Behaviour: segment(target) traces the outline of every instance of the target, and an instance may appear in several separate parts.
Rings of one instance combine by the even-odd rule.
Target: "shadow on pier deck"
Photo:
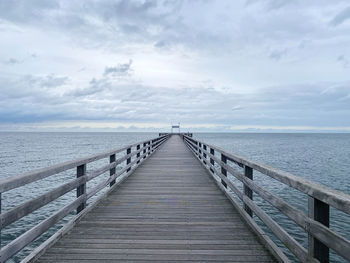
[[[147,160],[139,166],[131,176],[88,213],[83,218],[72,230],[50,248],[36,262],[85,262],[146,261],[153,262],[175,261],[262,262],[274,262],[275,260],[243,221],[223,192],[218,188],[209,174],[186,146],[179,136],[172,136]]]

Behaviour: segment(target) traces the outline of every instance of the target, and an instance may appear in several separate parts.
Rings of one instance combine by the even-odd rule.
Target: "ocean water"
[[[194,137],[218,146],[230,152],[236,153],[280,169],[350,194],[350,134],[272,134],[232,133],[228,134],[218,133],[195,133]],[[139,141],[155,137],[157,133],[14,133],[0,132],[0,179],[17,175],[40,168],[116,148]],[[63,182],[75,178],[74,169],[2,194],[2,212],[6,211],[59,185]],[[73,191],[2,230],[2,245],[5,245],[29,229],[39,221],[44,219],[75,198],[75,191]],[[307,196],[259,173],[254,173],[254,180],[275,194],[307,213]],[[256,202],[297,240],[307,248],[307,236],[298,226],[256,195],[253,196]],[[331,228],[350,240],[350,216],[331,208]],[[15,256],[10,262],[19,262],[37,246],[51,235],[74,215],[72,213],[41,237]],[[107,173],[88,183],[88,188],[92,187],[110,175]],[[88,171],[106,164],[105,159],[88,166]],[[347,262],[332,253],[330,262]],[[240,183],[233,178],[229,177],[237,186],[241,187]],[[278,239],[271,235],[272,239],[278,243]],[[257,219],[258,223],[265,229],[264,225]]]

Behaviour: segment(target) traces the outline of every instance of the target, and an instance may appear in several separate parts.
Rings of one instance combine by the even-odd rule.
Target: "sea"
[[[195,138],[220,147],[225,150],[268,165],[346,193],[350,195],[350,134],[326,133],[193,133]],[[86,132],[0,132],[0,180],[52,165],[106,151],[158,136],[158,133]],[[44,193],[75,177],[75,171],[68,171],[2,194],[2,213]],[[75,197],[75,192],[73,191],[64,196],[10,225],[1,230],[1,245],[4,246],[65,205],[72,201]],[[254,171],[254,180],[266,189],[303,211],[307,214],[308,200],[306,195],[264,175]],[[253,200],[291,235],[307,249],[307,236],[304,231],[293,222],[255,194]],[[350,216],[331,207],[330,216],[330,228],[350,240]],[[19,262],[39,245],[54,233],[73,217],[75,213],[71,213],[48,231],[12,258],[8,262]],[[298,262],[293,256],[256,216],[253,217],[258,223],[285,252],[294,262]],[[107,173],[88,183],[88,187],[92,187],[110,175]],[[336,255],[331,250],[331,262],[348,262]],[[103,165],[106,160],[102,160],[88,166],[88,171]],[[233,177],[228,177],[242,190],[242,184]]]

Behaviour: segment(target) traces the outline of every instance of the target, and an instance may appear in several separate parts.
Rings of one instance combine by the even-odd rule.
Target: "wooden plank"
[[[193,261],[200,262],[207,261],[222,262],[226,261],[233,262],[274,262],[270,256],[262,255],[207,255],[185,254],[177,255],[179,254],[173,254],[161,255],[155,254],[153,255],[139,254],[90,254],[81,253],[79,254],[73,253],[71,254],[64,253],[60,254],[48,254],[47,256],[43,256],[39,262],[46,262],[46,260],[51,260],[57,262],[60,260],[71,260],[72,262],[76,262],[76,260],[81,260],[83,257],[85,261],[90,259],[97,260],[100,262],[107,260],[114,260],[114,262],[118,260],[133,260],[148,260],[152,261],[157,260],[165,262],[169,260],[180,261]]]

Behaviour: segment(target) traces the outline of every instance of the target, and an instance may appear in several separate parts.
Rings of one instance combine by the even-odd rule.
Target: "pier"
[[[181,261],[200,262],[291,262],[286,255],[258,225],[255,218],[258,217],[300,262],[329,262],[329,249],[350,262],[350,241],[329,228],[331,206],[350,216],[350,196],[346,194],[228,152],[218,147],[196,139],[190,134],[159,134],[159,137],[137,143],[96,155],[68,162],[10,178],[0,182],[0,192],[4,193],[62,172],[67,171],[74,173],[72,180],[61,185],[1,214],[1,228],[8,226],[71,191],[76,191],[76,199],[42,221],[32,228],[1,248],[0,255],[1,262],[5,262],[16,254],[71,212],[76,210],[76,215],[66,224],[25,258],[23,262],[124,262],[177,262]],[[308,196],[307,214],[268,191],[254,181],[254,171],[280,182]],[[258,195],[291,219],[309,235],[307,248],[300,244],[284,229],[267,214],[254,200],[254,195]],[[109,172],[108,179],[104,180],[88,191],[86,185],[93,179]],[[98,169],[87,170],[87,164],[106,159],[106,164]],[[242,184],[239,186],[231,181],[228,176],[233,176]],[[108,189],[90,202],[89,200],[104,189]]]

